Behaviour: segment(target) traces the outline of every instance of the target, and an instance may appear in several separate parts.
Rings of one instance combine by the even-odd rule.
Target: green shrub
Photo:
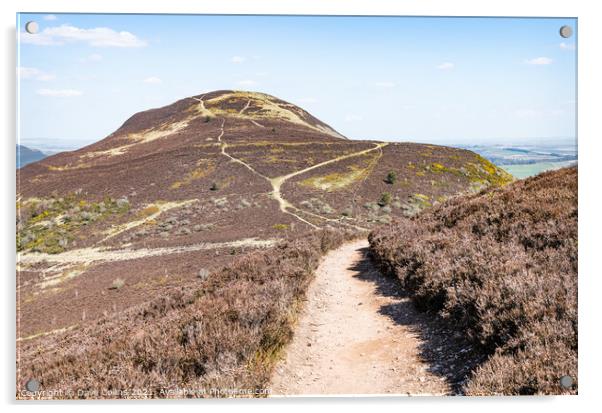
[[[383,192],[378,202],[378,206],[379,205],[382,207],[389,205],[391,202],[392,197],[390,193],[388,192]]]

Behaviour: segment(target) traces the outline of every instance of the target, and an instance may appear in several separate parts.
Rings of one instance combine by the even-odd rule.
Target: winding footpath
[[[240,159],[233,156],[227,151],[228,145],[223,139],[225,132],[225,123],[226,119],[222,119],[219,135],[217,137],[217,143],[220,147],[220,151],[222,155],[243,166],[252,172],[270,183],[272,189],[270,196],[278,202],[280,211],[290,215],[314,229],[320,228],[299,215],[304,214],[328,222],[338,222],[364,231],[366,228],[344,222],[340,219],[329,218],[309,211],[302,210],[291,203],[282,196],[281,187],[287,180],[315,169],[324,166],[350,158],[364,155],[373,151],[379,151],[382,156],[382,148],[389,144],[384,142],[374,144],[374,147],[337,157],[318,163],[306,168],[284,175],[272,178],[266,176],[255,170],[252,166]],[[204,107],[203,95],[199,98],[193,97],[200,105],[202,112],[208,110]],[[238,112],[242,114],[250,106],[251,100]],[[251,120],[256,126],[263,128],[264,126],[257,123]]]
[[[451,390],[445,379],[431,372],[431,365],[422,358],[421,352],[426,345],[411,321],[422,317],[399,291],[398,281],[382,276],[373,266],[367,256],[368,241],[362,240],[346,244],[327,255],[317,270],[315,279],[309,289],[304,309],[298,321],[293,340],[287,348],[283,360],[276,367],[271,386],[272,396],[314,395],[385,394],[408,395],[440,395],[449,394]],[[407,322],[401,323],[391,316],[391,312],[400,312]]]

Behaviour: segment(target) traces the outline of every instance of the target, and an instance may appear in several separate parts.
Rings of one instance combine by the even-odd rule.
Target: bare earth
[[[400,394],[405,395],[440,395],[452,393],[451,387],[444,376],[433,372],[433,366],[423,358],[424,349],[429,346],[415,326],[422,324],[423,314],[418,313],[400,291],[396,280],[382,275],[373,267],[367,256],[368,241],[363,240],[346,244],[326,256],[316,273],[316,278],[310,288],[304,310],[300,317],[293,341],[288,347],[284,360],[277,366],[272,383],[272,395]]]

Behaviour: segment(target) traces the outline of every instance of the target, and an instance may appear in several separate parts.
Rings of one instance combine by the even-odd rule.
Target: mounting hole
[[[560,386],[566,389],[571,389],[573,385],[573,378],[570,376],[564,376],[560,378]]]
[[[30,21],[26,23],[25,28],[26,32],[30,34],[34,34],[38,32],[39,30],[39,26],[37,22],[33,21]]]
[[[573,30],[571,26],[565,25],[561,27],[559,31],[561,37],[566,38],[568,38],[572,36],[573,32]]]
[[[34,379],[30,379],[26,382],[25,386],[26,390],[30,392],[34,392],[38,391],[40,387],[40,383],[38,380]]]

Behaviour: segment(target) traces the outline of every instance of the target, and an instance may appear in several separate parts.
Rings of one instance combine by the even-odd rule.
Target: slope
[[[329,226],[356,229],[367,228],[417,211],[458,193],[483,186],[502,185],[511,178],[470,151],[427,145],[349,140],[304,110],[270,95],[253,92],[217,91],[182,99],[168,106],[135,114],[113,133],[97,143],[75,151],[57,154],[20,169],[17,199],[17,277],[20,338],[34,337],[103,318],[152,299],[168,289],[195,285],[198,276],[226,264],[253,249],[271,245],[286,237]],[[396,182],[384,182],[389,171],[397,172]]]
[[[476,195],[456,197],[417,216],[374,231],[370,237],[371,251],[383,270],[398,277],[419,308],[437,313],[473,342],[488,358],[471,376],[464,390],[471,395],[511,394],[545,394],[576,393],[577,365],[577,231],[577,167],[550,172],[497,189],[486,190]],[[560,388],[559,380],[565,374],[575,379],[575,385],[568,389]]]

